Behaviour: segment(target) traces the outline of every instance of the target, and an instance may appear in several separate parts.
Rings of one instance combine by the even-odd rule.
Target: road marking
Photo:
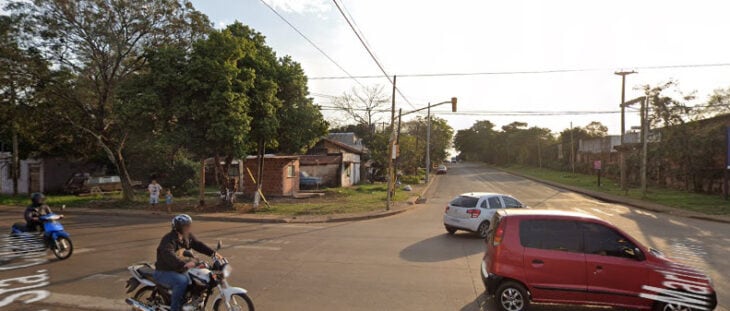
[[[636,209],[633,211],[638,214],[651,217],[657,219],[655,218],[659,218],[657,216],[651,213],[646,212],[642,210]]]
[[[590,208],[596,212],[609,216],[613,216],[613,214],[609,213],[608,213],[597,208]]]
[[[74,249],[73,254],[79,254],[84,253],[91,252],[95,250],[94,248],[81,248],[77,249]]]
[[[116,311],[129,310],[130,308],[124,301],[123,299],[111,299],[103,297],[99,297],[79,295],[55,293],[51,293],[51,296],[41,302],[44,304],[50,304],[59,306],[76,307],[93,310]]]
[[[238,246],[234,246],[234,248],[239,249],[252,249],[267,250],[278,251],[282,249],[279,247],[266,246],[252,245],[236,245]]]

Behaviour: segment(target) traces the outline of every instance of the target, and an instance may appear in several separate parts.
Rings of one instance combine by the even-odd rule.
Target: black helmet
[[[192,224],[192,219],[189,215],[185,214],[181,214],[176,216],[172,219],[172,230],[174,231],[181,232],[181,231],[184,226]]]
[[[36,205],[45,203],[44,202],[45,197],[42,193],[38,192],[36,192],[31,194],[31,199],[32,203]]]

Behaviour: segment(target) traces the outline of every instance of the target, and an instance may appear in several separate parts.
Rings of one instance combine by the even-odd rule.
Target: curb
[[[394,210],[371,213],[349,215],[340,217],[333,215],[320,217],[317,219],[278,217],[266,218],[254,218],[238,217],[212,216],[203,214],[189,213],[198,220],[246,223],[301,223],[305,224],[312,223],[327,223],[356,221],[388,217],[399,214],[414,209],[416,204],[404,202],[407,206],[403,208]],[[75,209],[69,210],[67,209],[64,213],[68,215],[113,216],[137,218],[169,219],[172,216],[165,213],[155,212],[144,213],[126,212],[121,212],[87,209]],[[0,210],[0,213],[11,213],[15,214],[15,211],[5,210]]]
[[[647,202],[635,199],[622,197],[598,192],[577,187],[566,185],[556,182],[545,180],[535,177],[492,166],[488,167],[513,175],[558,188],[585,195],[605,202],[622,204],[645,210],[677,216],[723,223],[730,223],[730,218],[716,216],[697,213],[663,205],[657,203]]]

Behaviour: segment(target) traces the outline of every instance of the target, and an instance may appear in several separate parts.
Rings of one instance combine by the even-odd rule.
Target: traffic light
[[[457,99],[456,97],[452,97],[451,100],[452,108],[452,112],[457,112]]]

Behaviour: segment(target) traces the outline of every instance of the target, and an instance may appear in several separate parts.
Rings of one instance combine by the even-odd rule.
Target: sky
[[[599,69],[585,72],[416,78],[403,77],[397,81],[398,87],[415,107],[458,97],[460,111],[619,111],[621,79],[612,73],[617,70],[655,66],[730,63],[730,45],[725,39],[730,22],[724,15],[730,5],[723,1],[522,1],[338,0],[351,15],[388,74],[525,71],[576,69]],[[381,74],[331,0],[265,0],[352,75],[377,75]],[[269,44],[281,54],[288,54],[301,63],[309,77],[346,75],[257,0],[230,1],[220,0],[195,0],[196,6],[208,15],[217,26],[237,20],[250,25],[267,36]],[[627,77],[627,100],[642,95],[634,87],[647,84],[654,85],[672,79],[677,80],[683,92],[697,91],[697,104],[701,104],[714,89],[730,87],[730,66],[674,69],[637,69],[638,73]],[[437,112],[450,110],[446,106],[434,109],[437,116],[446,118],[455,129],[467,128],[477,120],[488,119],[500,126],[517,120],[559,131],[571,125],[582,126],[596,120],[606,124],[613,135],[620,132],[620,114],[540,116],[451,115]],[[339,95],[357,85],[353,80],[310,80],[310,91],[319,94]],[[638,112],[628,111],[627,128],[638,123]],[[388,85],[388,79],[360,79],[361,83]],[[396,103],[405,110],[414,109],[398,96]],[[317,97],[318,103],[327,104],[331,99]]]
[[[730,63],[730,43],[727,39],[729,1],[593,1],[393,0],[336,0],[349,12],[371,48],[389,75],[428,73],[499,72],[577,69],[596,69],[581,72],[443,77],[402,77],[397,80],[398,87],[411,104],[398,95],[396,105],[405,111],[457,97],[459,112],[480,111],[619,111],[621,80],[613,71],[653,66]],[[280,55],[290,55],[301,64],[309,78],[346,75],[260,2],[266,1],[352,75],[382,75],[331,0],[192,0],[197,9],[208,15],[211,21],[220,28],[237,20],[249,25],[266,36],[268,44]],[[637,69],[638,73],[627,76],[627,100],[642,95],[634,87],[646,84],[655,85],[675,78],[684,92],[697,92],[696,104],[701,104],[714,89],[730,87],[730,66],[663,69]],[[450,107],[434,108],[435,115],[446,119],[456,129],[468,128],[477,120],[489,120],[500,126],[518,120],[557,131],[573,125],[583,126],[594,120],[606,124],[611,134],[619,134],[620,114],[530,116],[452,115],[445,113]],[[358,85],[354,80],[312,80],[309,84],[310,92],[317,94],[339,95]],[[363,84],[389,86],[388,80],[383,78],[358,80]],[[638,111],[627,112],[627,127],[639,124]],[[336,123],[344,123],[342,117],[328,112],[324,115]],[[332,98],[315,96],[316,103],[328,106]]]

